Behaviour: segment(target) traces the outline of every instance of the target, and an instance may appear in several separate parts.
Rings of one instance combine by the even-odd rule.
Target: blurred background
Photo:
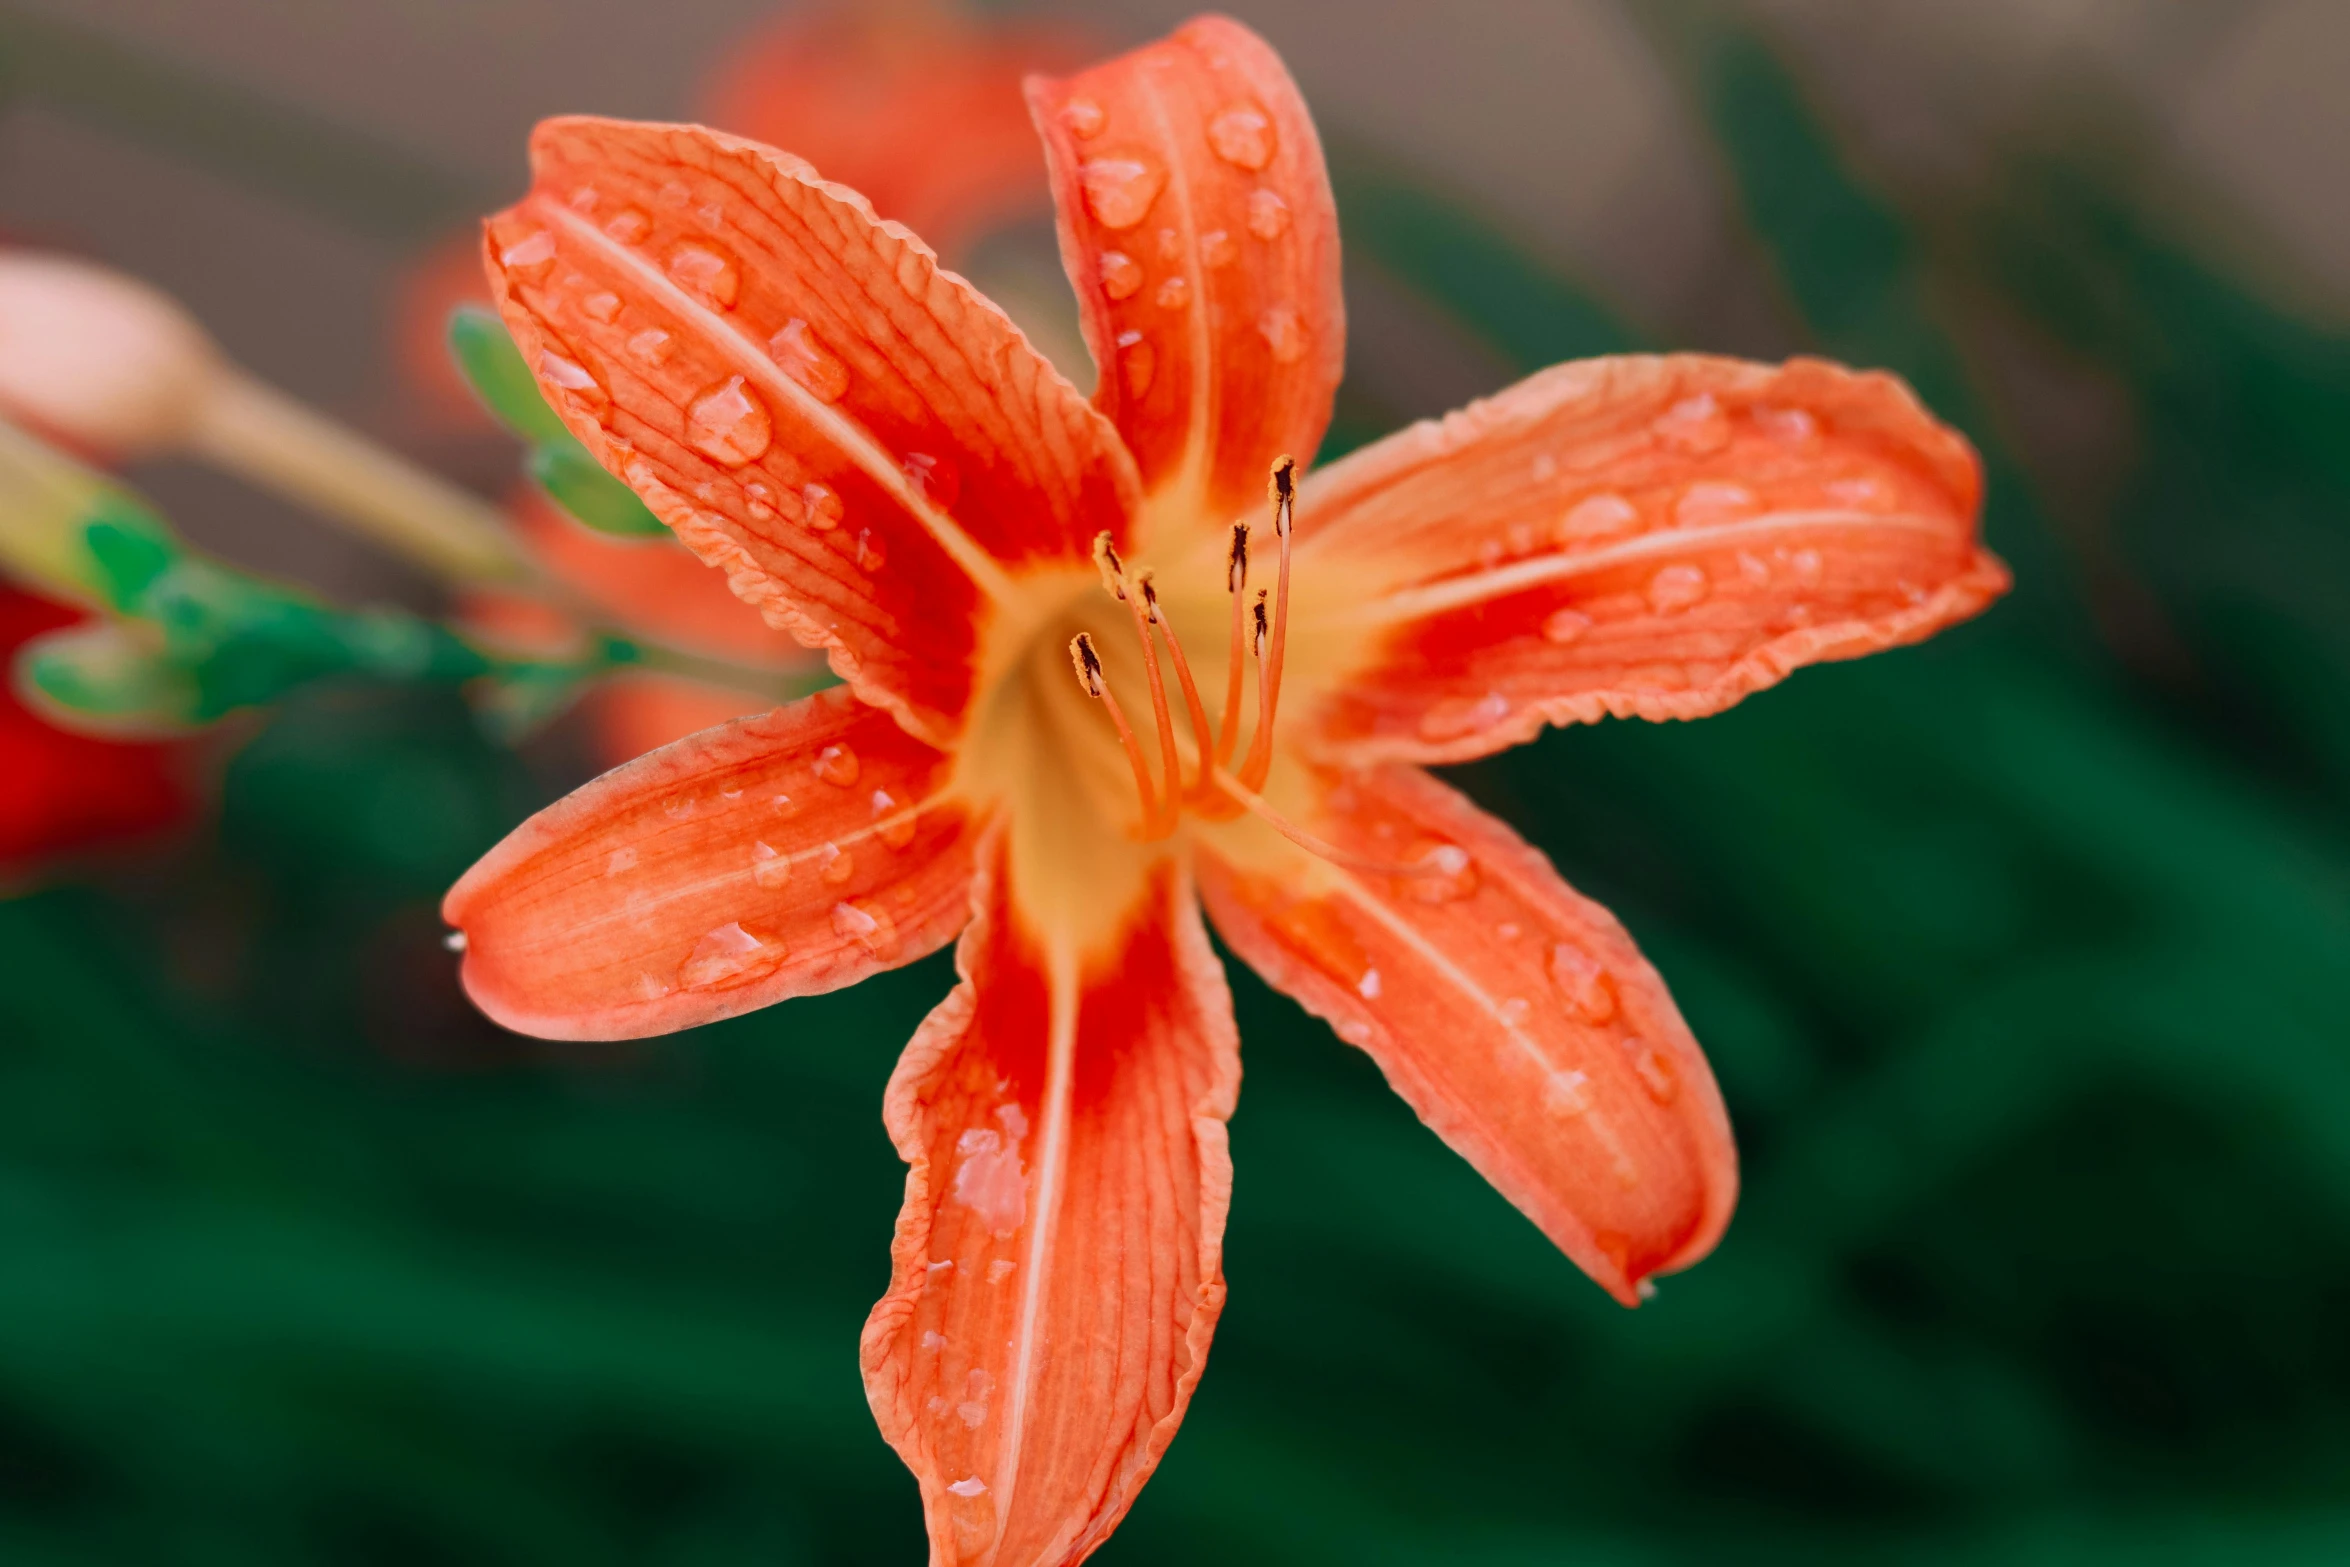
[[[1283,50],[1324,128],[1348,247],[1350,369],[1328,455],[1564,357],[1642,347],[1821,353],[1899,371],[1986,456],[1989,540],[2018,570],[2011,599],[1925,647],[1816,670],[1702,724],[1565,731],[1457,775],[1625,920],[1671,983],[1722,1079],[1742,1145],[1747,1195],[1721,1251],[1635,1314],[1616,1309],[1413,1119],[1364,1059],[1235,968],[1246,1061],[1223,1327],[1185,1431],[1101,1562],[2321,1562],[2350,1561],[2350,93],[2350,12],[2329,0],[1252,0],[1233,9]],[[474,855],[614,753],[587,707],[506,745],[446,687],[340,681],[309,687],[173,753],[193,811],[158,841],[24,857],[0,894],[0,1560],[14,1565],[903,1563],[923,1549],[914,1486],[872,1427],[854,1364],[903,1180],[877,1112],[896,1049],[951,979],[945,955],[849,992],[634,1046],[550,1046],[501,1034],[461,998],[434,905]],[[513,484],[518,450],[436,365],[473,218],[521,190],[530,123],[571,110],[660,118],[805,112],[812,16],[759,0],[13,0],[0,10],[0,238],[104,260],[176,295],[245,367],[490,498]],[[145,461],[126,476],[194,541],[342,603],[441,607],[434,582],[282,501],[188,462]],[[1159,34],[1188,12],[1162,0],[962,12],[901,2],[856,7],[865,62],[982,36],[1065,61]],[[1036,161],[1015,168],[949,247],[1050,346],[1071,342]],[[881,137],[901,105],[820,55],[854,136]]]

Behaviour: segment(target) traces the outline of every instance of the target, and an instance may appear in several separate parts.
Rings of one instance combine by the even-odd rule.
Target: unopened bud
[[[220,361],[216,348],[189,314],[165,295],[123,274],[76,259],[15,250],[0,252],[0,413],[97,457],[115,461],[162,453],[182,444],[197,420]]]

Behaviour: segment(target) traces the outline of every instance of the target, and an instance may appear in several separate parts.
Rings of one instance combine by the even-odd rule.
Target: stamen
[[[1299,847],[1328,862],[1382,876],[1415,877],[1444,873],[1430,856],[1414,862],[1381,861],[1349,852],[1315,835],[1286,818],[1220,766],[1213,771],[1213,780],[1223,793]]]
[[[1109,531],[1098,533],[1094,545],[1094,559],[1112,596],[1127,604],[1140,642],[1153,709],[1164,777],[1164,788],[1160,803],[1163,814],[1148,821],[1145,836],[1155,839],[1173,831],[1179,814],[1182,791],[1180,764],[1175,745],[1172,718],[1151,632],[1149,614],[1139,596],[1129,593],[1123,564],[1114,547]]]
[[[1142,807],[1141,833],[1145,838],[1157,836],[1159,806],[1144,758],[1132,729],[1109,687],[1100,661],[1089,635],[1080,632],[1069,644],[1073,666],[1080,684],[1087,695],[1101,701],[1112,720],[1132,770]]]
[[[1172,624],[1161,612],[1151,575],[1145,571],[1137,578],[1149,622],[1158,627],[1167,644],[1170,657],[1174,665],[1200,761],[1200,773],[1194,790],[1204,794],[1210,759],[1210,733],[1203,705],[1198,694],[1185,656]]]
[[[1122,602],[1126,600],[1123,563],[1114,546],[1112,534],[1106,530],[1098,533],[1093,543],[1092,556],[1107,591],[1115,598]]]
[[[1230,760],[1236,743],[1243,688],[1243,639],[1244,595],[1248,572],[1248,526],[1244,523],[1234,523],[1228,561],[1228,589],[1231,605],[1227,687],[1214,758],[1219,765]]]
[[[1290,578],[1291,535],[1293,524],[1295,463],[1286,453],[1272,465],[1267,488],[1280,548],[1269,652],[1260,652],[1260,695],[1256,729],[1240,775],[1250,788],[1260,787],[1271,766],[1273,725],[1278,703],[1285,651]]]

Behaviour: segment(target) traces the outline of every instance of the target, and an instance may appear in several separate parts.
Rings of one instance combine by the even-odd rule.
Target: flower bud
[[[167,451],[183,443],[194,424],[219,363],[217,350],[195,321],[171,299],[126,275],[76,259],[19,250],[0,251],[0,413],[105,461],[120,461]]]

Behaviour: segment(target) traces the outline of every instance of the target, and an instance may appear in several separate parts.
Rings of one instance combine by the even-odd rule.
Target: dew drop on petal
[[[622,847],[612,851],[607,860],[605,874],[609,876],[621,874],[633,869],[638,864],[638,851],[633,847]]]
[[[855,874],[854,856],[834,842],[828,841],[812,855],[820,877],[828,885],[841,885]]]
[[[1873,478],[1859,477],[1833,481],[1825,488],[1829,497],[1844,505],[1870,507],[1882,504],[1887,498],[1886,488]]]
[[[872,956],[885,959],[893,954],[897,946],[898,936],[893,918],[887,911],[869,904],[845,901],[835,905],[831,915],[836,935],[857,941]]]
[[[1675,505],[1675,520],[1685,526],[1701,526],[1725,522],[1746,516],[1754,509],[1755,497],[1751,491],[1737,484],[1714,482],[1699,482],[1688,487]]]
[[[1542,623],[1541,632],[1544,638],[1551,643],[1563,645],[1578,641],[1589,631],[1593,623],[1592,618],[1583,612],[1572,608],[1564,608],[1551,613]]]
[[[761,481],[752,481],[744,485],[746,508],[754,520],[765,521],[773,519],[776,514],[775,493],[771,487]]]
[[[964,1498],[974,1498],[986,1492],[987,1486],[975,1476],[970,1476],[949,1484],[946,1488],[951,1493]]]
[[[1770,579],[1769,566],[1758,557],[1749,552],[1739,551],[1736,557],[1736,563],[1741,581],[1750,586],[1759,587],[1767,585]]]
[[[692,199],[692,191],[683,181],[672,179],[665,182],[656,193],[656,198],[660,203],[672,207],[682,207]]]
[[[1500,692],[1488,692],[1480,696],[1448,698],[1433,704],[1423,713],[1418,725],[1421,737],[1432,740],[1456,739],[1490,727],[1509,716],[1513,704]]]
[[[1188,280],[1181,275],[1173,275],[1164,279],[1155,293],[1154,300],[1159,308],[1169,310],[1180,310],[1190,301],[1190,286]]]
[[[551,266],[556,254],[555,242],[551,233],[539,229],[501,250],[498,258],[502,266],[527,278],[543,276]]]
[[[1645,592],[1651,607],[1659,613],[1673,613],[1685,610],[1705,598],[1709,589],[1708,577],[1700,567],[1684,563],[1677,563],[1661,567],[1651,578]]]
[[[1174,227],[1162,227],[1157,231],[1156,242],[1157,255],[1161,261],[1170,263],[1182,260],[1184,253],[1183,240]]]
[[[540,372],[547,380],[560,387],[579,392],[600,391],[600,387],[593,376],[577,362],[551,350],[542,350],[540,362]]]
[[[1630,1056],[1634,1071],[1653,1100],[1660,1105],[1670,1104],[1677,1093],[1677,1076],[1670,1062],[1647,1042],[1634,1035],[1623,1040],[1624,1047]]]
[[[1227,230],[1217,229],[1206,232],[1199,239],[1199,250],[1202,263],[1211,268],[1221,268],[1229,265],[1237,258],[1238,250],[1237,244]]]
[[[790,879],[790,859],[763,841],[755,841],[751,851],[753,879],[760,888],[771,890],[782,887]]]
[[[768,941],[744,928],[739,922],[730,922],[703,935],[679,970],[679,983],[689,988],[705,988],[738,978],[757,967],[772,963],[784,955],[780,945]]]
[[[1370,967],[1365,969],[1355,986],[1358,995],[1367,1000],[1377,1000],[1383,992],[1383,984],[1380,972],[1376,967]]]
[[[1259,189],[1251,193],[1247,203],[1247,225],[1251,233],[1262,240],[1271,241],[1283,234],[1289,225],[1290,210],[1285,200],[1275,190]]]
[[[767,408],[744,386],[744,377],[738,374],[699,395],[688,408],[688,436],[692,445],[714,460],[732,466],[750,463],[766,453],[773,440],[772,420]]]
[[[1060,122],[1078,139],[1089,139],[1101,133],[1107,122],[1106,113],[1098,102],[1088,98],[1078,97],[1069,100],[1059,111]]]
[[[1146,216],[1167,179],[1164,169],[1155,161],[1140,153],[1092,159],[1082,165],[1079,172],[1085,204],[1096,220],[1111,230],[1132,228]]]
[[[1397,879],[1399,889],[1416,901],[1433,904],[1455,901],[1475,892],[1479,879],[1474,860],[1466,849],[1441,839],[1421,838],[1404,858],[1405,863],[1421,868],[1419,874]]]
[[[851,377],[842,361],[822,344],[804,319],[793,317],[770,338],[768,346],[771,356],[790,378],[823,402],[835,402],[846,392]]]
[[[915,491],[933,505],[942,509],[951,509],[961,496],[961,471],[946,457],[919,451],[909,451],[901,459],[899,467]]]
[[[640,975],[637,987],[639,997],[646,1002],[659,1000],[673,993],[675,987],[648,973]]]
[[[1757,406],[1752,411],[1753,422],[1762,432],[1780,444],[1798,449],[1807,448],[1816,442],[1818,425],[1814,416],[1804,409]]]
[[[639,242],[650,232],[651,224],[648,215],[638,208],[623,208],[604,223],[603,230],[606,235],[623,243],[632,244]]]
[[[1139,330],[1130,329],[1119,334],[1117,341],[1119,365],[1127,393],[1131,397],[1140,398],[1148,391],[1155,373],[1155,350]]]
[[[855,563],[860,569],[869,572],[878,570],[886,564],[887,552],[883,539],[872,528],[863,528],[858,531],[855,543],[854,557]]]
[[[1800,579],[1807,582],[1817,582],[1822,574],[1822,558],[1816,549],[1804,548],[1795,551],[1789,558],[1789,564]]]
[[[657,328],[647,328],[634,333],[627,341],[628,352],[639,360],[654,365],[665,363],[673,352],[673,340],[667,331]]]
[[[600,193],[591,185],[584,185],[575,189],[568,199],[568,204],[574,209],[583,213],[592,213],[601,200]]]
[[[740,270],[732,256],[715,246],[704,242],[687,242],[672,251],[665,265],[668,275],[678,286],[704,303],[723,309],[731,308],[737,299],[740,285]]]
[[[1721,450],[1732,439],[1729,422],[1711,393],[1702,393],[1676,403],[1652,423],[1652,431],[1668,444],[1682,451],[1703,455]]]
[[[1294,363],[1303,357],[1306,347],[1306,332],[1295,309],[1287,305],[1277,305],[1265,311],[1258,323],[1259,332],[1265,338],[1274,361],[1284,364]]]
[[[1572,1015],[1588,1023],[1604,1023],[1616,1013],[1617,1001],[1613,981],[1601,964],[1577,946],[1562,942],[1553,944],[1547,964],[1550,979],[1561,1001]]]
[[[1227,163],[1253,172],[1263,170],[1272,160],[1277,140],[1273,123],[1265,111],[1255,103],[1241,102],[1226,106],[1212,118],[1207,128],[1208,139],[1217,156]]]
[[[1571,545],[1614,536],[1636,529],[1641,521],[1638,509],[1621,494],[1601,493],[1585,497],[1563,514],[1554,530],[1561,545]]]
[[[903,808],[887,790],[875,790],[871,802],[876,825],[876,834],[884,844],[893,849],[903,848],[912,840],[918,825],[916,816]]]
[[[1578,1070],[1555,1070],[1546,1074],[1543,1091],[1544,1108],[1552,1115],[1562,1118],[1571,1118],[1585,1114],[1590,1108],[1590,1098],[1587,1090],[1588,1080],[1586,1074]]]
[[[998,1284],[1016,1269],[1016,1263],[1008,1259],[997,1259],[990,1262],[986,1276],[986,1281],[991,1284]]]
[[[616,293],[609,291],[599,291],[581,299],[581,310],[599,323],[609,323],[616,319],[622,307],[622,301]]]
[[[670,820],[683,820],[691,818],[696,813],[696,803],[691,796],[677,795],[666,798],[662,803],[663,814]]]
[[[854,785],[860,776],[861,768],[860,760],[853,749],[846,744],[836,744],[822,747],[811,768],[819,779],[837,786],[846,787]]]
[[[801,500],[805,523],[815,531],[832,531],[839,526],[844,514],[843,504],[838,495],[826,485],[810,481],[801,488]]]
[[[1123,251],[1113,250],[1103,251],[1096,262],[1103,292],[1111,301],[1121,301],[1134,295],[1143,283],[1143,271],[1141,265]]]
[[[1507,1026],[1514,1028],[1523,1023],[1531,1012],[1531,1003],[1521,997],[1510,997],[1502,1001],[1497,1008],[1499,1018]]]

